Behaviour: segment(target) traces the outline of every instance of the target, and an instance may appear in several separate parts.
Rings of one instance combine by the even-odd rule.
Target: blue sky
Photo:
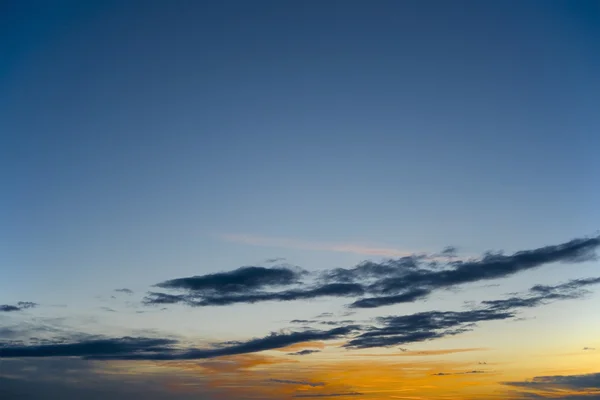
[[[563,243],[598,231],[600,192],[597,188],[600,140],[600,7],[597,1],[444,2],[440,1],[214,1],[88,1],[7,1],[0,7],[0,137],[0,304],[33,301],[66,319],[79,314],[97,316],[95,330],[109,334],[134,329],[160,329],[180,323],[182,335],[192,314],[216,322],[200,330],[210,338],[235,330],[240,337],[263,334],[294,313],[307,318],[327,305],[341,311],[346,299],[296,303],[274,303],[198,309],[175,306],[169,313],[136,316],[133,311],[107,316],[98,307],[127,308],[121,297],[110,299],[115,288],[132,288],[136,302],[156,283],[175,278],[226,271],[278,257],[308,270],[319,271],[414,252],[436,252],[451,244],[470,257],[491,250],[518,251]],[[589,261],[574,268],[554,265],[505,279],[503,286],[431,299],[428,305],[407,305],[403,310],[414,311],[472,300],[475,294],[496,296],[540,283],[550,284],[593,275],[599,264]],[[566,314],[582,305],[560,305]],[[191,332],[201,329],[190,321]]]

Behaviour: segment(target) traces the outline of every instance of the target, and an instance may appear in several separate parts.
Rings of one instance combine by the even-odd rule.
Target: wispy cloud
[[[118,288],[120,289],[116,289],[113,291],[120,293],[126,294],[128,295],[132,295],[134,293],[131,289],[125,288]]]
[[[336,243],[314,242],[295,239],[261,236],[246,234],[223,234],[217,236],[221,239],[231,242],[256,246],[319,251],[325,251],[387,257],[402,257],[411,255],[414,252],[391,248],[350,243]]]
[[[518,381],[502,382],[502,384],[520,389],[526,391],[517,393],[518,399],[543,399],[572,400],[596,399],[600,398],[600,373],[590,373],[592,374],[570,375],[538,376],[526,381]]]
[[[359,326],[345,326],[324,331],[320,330],[308,330],[285,333],[272,333],[264,337],[240,341],[213,343],[212,347],[206,348],[178,348],[178,341],[171,339],[140,337],[136,338],[131,337],[88,339],[62,340],[51,343],[27,345],[19,341],[0,343],[0,358],[36,358],[59,357],[79,357],[96,360],[146,360],[157,361],[207,359],[228,356],[240,355],[285,348],[295,344],[314,341],[320,341],[343,338],[359,330]]]
[[[497,300],[487,300],[480,302],[478,307],[465,311],[430,311],[404,315],[396,315],[376,318],[376,326],[352,325],[342,326],[327,330],[317,330],[311,329],[286,333],[272,333],[264,337],[240,341],[214,343],[209,348],[177,348],[178,342],[170,339],[135,338],[128,337],[112,339],[85,339],[68,343],[62,342],[33,345],[24,345],[20,342],[14,343],[0,343],[0,357],[8,358],[69,356],[97,360],[141,360],[158,361],[208,359],[219,357],[255,353],[268,350],[283,349],[297,344],[310,342],[337,339],[350,339],[341,346],[348,349],[361,349],[393,346],[426,341],[456,335],[473,330],[481,322],[513,319],[521,309],[537,307],[553,301],[575,299],[580,298],[588,293],[584,288],[600,283],[600,277],[574,280],[553,286],[546,286],[535,285],[523,296]]]

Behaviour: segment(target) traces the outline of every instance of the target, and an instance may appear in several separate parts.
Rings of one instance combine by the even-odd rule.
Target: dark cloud
[[[115,312],[117,311],[109,307],[101,307],[102,310],[109,312]]]
[[[539,285],[532,287],[524,297],[513,297],[501,300],[481,301],[479,308],[463,311],[430,311],[401,316],[394,316],[380,317],[376,319],[380,326],[368,328],[350,340],[345,346],[349,348],[361,348],[384,347],[425,341],[459,334],[472,330],[479,322],[514,319],[519,309],[536,307],[552,301],[579,298],[587,293],[583,288],[590,285],[600,283],[600,278],[589,278],[587,279],[578,279],[554,286],[544,286],[541,291]]]
[[[22,309],[17,306],[11,305],[0,305],[0,312],[10,312],[19,311]]]
[[[316,350],[307,349],[292,353],[287,353],[288,355],[295,356],[301,356],[308,355],[321,352],[321,350]]]
[[[134,293],[131,289],[125,288],[121,288],[119,289],[115,289],[115,292],[123,293],[125,294],[132,295]]]
[[[600,373],[591,373],[593,374],[571,375],[541,376],[535,377],[531,380],[525,381],[501,382],[505,385],[521,388],[552,391],[553,390],[560,389],[573,391],[594,390],[600,391]]]
[[[545,264],[557,262],[564,262],[575,263],[596,259],[595,250],[600,244],[600,237],[584,239],[576,239],[563,244],[545,247],[532,250],[517,252],[509,256],[488,252],[479,260],[449,262],[443,268],[424,268],[419,265],[419,259],[412,258],[402,261],[397,268],[390,268],[390,265],[372,265],[357,267],[362,268],[349,275],[364,277],[370,277],[380,275],[387,275],[372,284],[372,290],[385,295],[409,294],[417,288],[431,290],[452,287],[458,285],[507,277],[523,271],[539,267]],[[408,295],[407,298],[399,297],[397,303],[414,301]],[[384,301],[384,305],[393,304],[393,299],[388,298]],[[368,273],[364,273],[365,267]]]
[[[37,307],[38,305],[37,303],[20,301],[15,305],[11,305],[3,304],[5,305],[0,305],[0,312],[14,312]]]
[[[531,291],[542,295],[546,295],[563,291],[568,293],[574,290],[582,288],[586,286],[593,285],[600,283],[600,277],[596,278],[575,279],[560,285],[553,286],[541,285],[536,285],[531,288]]]
[[[364,394],[357,392],[343,392],[345,393],[341,393],[321,394],[323,393],[309,394],[304,393],[295,395],[292,397],[299,398],[315,398],[330,397],[334,397],[355,396],[360,396]]]
[[[476,322],[507,319],[514,317],[514,313],[508,312],[501,312],[491,309],[482,309],[458,312],[431,311],[402,316],[392,316],[378,318],[378,322],[384,327],[373,327],[349,341],[345,346],[351,348],[361,348],[386,347],[430,340],[462,333],[471,330]]]
[[[330,312],[325,312],[320,314],[313,318],[330,318],[334,316],[334,314]]]
[[[300,283],[300,279],[305,273],[303,270],[280,266],[270,268],[253,266],[239,268],[233,271],[169,280],[158,284],[155,286],[165,289],[179,289],[192,291],[197,294],[202,294],[243,293],[267,287],[286,286]]]
[[[482,304],[498,309],[511,309],[527,307],[534,307],[545,304],[553,300],[563,300],[580,298],[589,293],[585,288],[592,285],[600,284],[600,277],[596,278],[576,279],[554,286],[540,285],[536,285],[529,289],[532,296],[524,298],[514,297],[502,300],[483,301]]]
[[[596,259],[595,251],[600,245],[600,236],[589,238],[575,239],[565,243],[531,250],[520,251],[510,255],[488,252],[480,258],[466,261],[455,259],[455,248],[447,248],[440,254],[420,254],[379,262],[366,261],[352,268],[337,268],[312,275],[312,282],[304,283],[299,278],[311,276],[305,271],[287,266],[263,267],[243,267],[233,271],[171,280],[155,285],[164,289],[184,291],[177,294],[152,292],[144,299],[145,304],[168,304],[181,303],[196,307],[209,306],[222,306],[240,303],[253,303],[269,301],[283,301],[304,300],[325,297],[346,297],[357,298],[348,307],[353,308],[372,308],[402,303],[409,303],[427,298],[433,291],[452,289],[460,285],[503,278],[554,262],[576,263]],[[535,289],[541,296],[546,288],[541,285]],[[273,290],[278,287],[295,285],[283,290]]]
[[[591,347],[584,347],[583,350],[586,351],[592,351],[596,350],[595,348]]]
[[[314,387],[321,387],[325,386],[325,382],[320,382],[300,381],[291,380],[275,379],[270,379],[269,381],[271,382],[285,384],[300,385]]]
[[[80,357],[92,360],[173,360],[203,359],[251,353],[282,348],[298,343],[342,338],[356,331],[359,327],[353,326],[335,328],[327,331],[309,330],[299,332],[283,333],[273,333],[265,337],[239,342],[228,342],[218,343],[207,349],[186,348],[177,348],[178,341],[172,339],[140,338],[125,337],[121,338],[99,339],[87,339],[79,341],[29,345],[14,342],[0,343],[0,357],[4,358],[49,357]]]
[[[470,371],[460,372],[449,373],[445,373],[443,372],[432,374],[434,376],[443,376],[458,375],[477,374],[481,374],[488,373],[488,371],[478,370],[474,370]]]

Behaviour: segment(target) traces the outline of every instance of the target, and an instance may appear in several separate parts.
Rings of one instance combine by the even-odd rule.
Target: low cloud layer
[[[464,311],[429,311],[406,315],[378,317],[374,326],[354,325],[341,326],[328,330],[308,330],[285,333],[272,333],[264,337],[247,340],[216,343],[210,348],[182,348],[176,341],[169,339],[135,338],[129,337],[113,339],[89,339],[66,343],[47,343],[35,345],[24,345],[13,342],[0,343],[0,357],[7,358],[46,357],[80,357],[93,360],[153,360],[157,361],[206,359],[224,356],[238,355],[285,348],[302,343],[335,339],[346,339],[345,348],[358,349],[385,347],[421,342],[459,334],[472,330],[481,322],[514,319],[521,309],[537,307],[553,301],[576,299],[588,294],[586,287],[600,283],[600,278],[589,278],[572,280],[555,286],[537,285],[530,288],[528,292],[521,296],[514,296],[506,299],[482,301],[478,307]],[[302,349],[293,355],[306,355],[315,351]]]
[[[502,382],[502,384],[520,390],[517,397],[521,399],[544,399],[573,400],[591,400],[600,398],[600,373],[590,373],[592,374],[568,375],[539,376],[527,381],[518,381]]]
[[[159,305],[180,303],[195,307],[220,306],[243,303],[254,303],[270,301],[285,301],[306,300],[325,297],[351,298],[356,299],[347,306],[354,308],[373,308],[401,303],[409,303],[427,298],[434,291],[466,284],[499,279],[555,262],[578,263],[595,259],[595,251],[600,245],[600,237],[574,239],[562,244],[521,251],[510,255],[488,252],[478,259],[466,260],[457,260],[454,248],[448,248],[438,254],[406,256],[378,263],[369,261],[348,269],[339,268],[311,274],[301,269],[287,266],[257,267],[244,267],[228,272],[174,279],[157,284],[159,288],[175,291],[170,293],[153,291],[148,294],[143,302],[149,305]],[[540,285],[536,290],[541,293],[546,289]]]

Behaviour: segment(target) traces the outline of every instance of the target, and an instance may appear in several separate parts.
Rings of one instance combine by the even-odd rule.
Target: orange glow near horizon
[[[132,363],[128,362],[112,363],[116,375],[155,373],[177,377],[164,384],[172,391],[190,393],[208,391],[218,399],[232,399],[333,398],[347,399],[359,397],[363,399],[459,399],[467,400],[498,399],[522,399],[524,393],[540,393],[552,399],[553,394],[545,387],[508,385],[502,382],[528,382],[535,376],[570,374],[581,374],[594,372],[592,363],[600,361],[598,356],[591,357],[585,366],[575,367],[582,357],[563,355],[537,359],[536,366],[491,361],[484,363],[476,363],[477,356],[455,360],[451,355],[471,353],[481,349],[441,349],[415,353],[414,359],[393,357],[382,358],[360,357],[345,359],[282,356],[280,352],[221,357],[209,360]],[[595,393],[559,388],[557,393],[578,395]],[[287,350],[307,347],[307,344],[289,346]]]

